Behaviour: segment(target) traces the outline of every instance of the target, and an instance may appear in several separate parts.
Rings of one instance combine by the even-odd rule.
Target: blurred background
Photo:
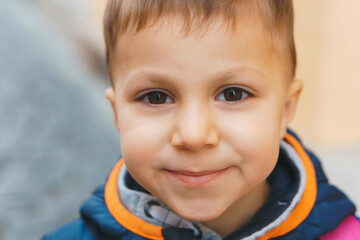
[[[79,207],[97,185],[103,183],[113,164],[117,161],[120,151],[118,133],[113,125],[111,112],[103,93],[109,84],[105,63],[101,21],[106,0],[0,0],[0,228],[0,240],[39,239],[41,235],[77,217]],[[305,143],[320,156],[330,181],[341,188],[360,206],[359,170],[360,164],[360,29],[357,25],[360,21],[360,2],[356,0],[316,0],[294,0],[296,17],[295,34],[298,53],[298,64],[297,77],[305,82],[305,87],[296,117],[291,127],[299,133]]]

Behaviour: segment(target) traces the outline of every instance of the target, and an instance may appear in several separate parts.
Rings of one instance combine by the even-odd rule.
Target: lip
[[[181,183],[189,187],[203,187],[209,184],[226,173],[228,171],[229,167],[223,169],[212,171],[191,172],[187,171],[180,171],[166,170],[167,172]]]

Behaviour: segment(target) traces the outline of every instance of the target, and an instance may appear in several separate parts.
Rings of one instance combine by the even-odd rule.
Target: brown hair
[[[162,20],[166,17],[173,16],[183,20],[183,27],[184,33],[197,32],[204,30],[209,22],[220,17],[227,27],[235,28],[236,22],[236,17],[240,14],[259,14],[263,19],[263,25],[268,31],[276,46],[284,46],[291,66],[290,72],[294,77],[296,68],[296,51],[294,42],[293,29],[294,16],[292,0],[108,0],[104,17],[104,32],[106,48],[106,60],[110,71],[117,38],[121,34],[130,29],[137,32]]]

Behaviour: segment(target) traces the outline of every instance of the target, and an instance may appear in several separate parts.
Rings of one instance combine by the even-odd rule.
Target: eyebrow
[[[160,84],[166,82],[170,82],[167,80],[172,79],[173,79],[173,77],[167,74],[162,72],[158,73],[158,72],[147,69],[141,69],[134,72],[130,73],[130,75],[126,76],[124,80],[125,80],[125,86],[131,82],[133,81],[140,80],[144,80],[149,81],[156,84]]]
[[[240,66],[230,67],[226,69],[222,69],[210,74],[209,73],[209,78],[213,81],[224,81],[236,78],[238,75],[251,74],[259,75],[260,77],[264,77],[267,75],[263,71],[255,67],[243,65]],[[166,82],[170,79],[174,79],[174,77],[170,75],[163,72],[158,72],[148,69],[141,69],[134,72],[125,78],[125,81],[128,82],[131,80],[133,81],[139,79],[145,79],[153,83],[158,84]]]
[[[218,80],[223,81],[235,78],[240,75],[251,74],[259,75],[261,77],[266,77],[266,74],[261,70],[255,67],[244,65],[240,65],[242,66],[237,66],[228,68],[224,70],[220,70],[216,72],[213,74],[211,75],[216,79],[220,79]]]

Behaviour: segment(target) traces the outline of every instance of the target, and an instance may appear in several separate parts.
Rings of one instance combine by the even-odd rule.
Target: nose
[[[173,132],[171,142],[174,147],[178,149],[183,149],[195,152],[200,150],[204,148],[213,148],[218,145],[219,139],[218,132],[216,128],[214,118],[209,111],[199,106],[194,106],[194,105],[181,110],[178,114],[177,114]]]

